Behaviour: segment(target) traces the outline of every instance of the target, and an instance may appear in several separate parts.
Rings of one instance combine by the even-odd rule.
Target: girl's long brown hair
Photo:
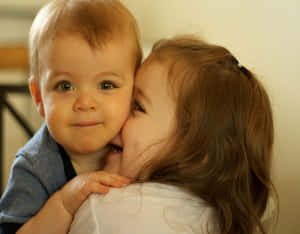
[[[177,126],[172,135],[169,151],[151,161],[139,175],[140,181],[155,181],[165,183],[173,183],[184,187],[204,200],[214,208],[219,222],[219,228],[222,234],[252,234],[257,232],[266,233],[261,221],[262,216],[266,208],[270,193],[274,188],[270,176],[272,156],[273,134],[273,123],[271,106],[267,93],[256,77],[247,69],[239,64],[233,55],[226,49],[220,46],[212,45],[191,37],[178,37],[167,40],[161,40],[155,44],[147,63],[156,62],[162,63],[168,67],[169,73],[168,77],[173,96],[177,103],[176,117]]]

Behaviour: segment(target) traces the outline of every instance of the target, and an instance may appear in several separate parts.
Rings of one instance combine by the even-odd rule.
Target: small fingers
[[[94,177],[95,181],[99,182],[100,183],[109,186],[118,187],[122,187],[131,183],[130,179],[129,179],[126,177],[115,174],[110,173],[103,171],[97,171],[99,172],[95,172]]]
[[[89,195],[90,193],[105,194],[109,192],[109,187],[104,185],[100,183],[94,182],[95,183],[91,183],[89,189]]]

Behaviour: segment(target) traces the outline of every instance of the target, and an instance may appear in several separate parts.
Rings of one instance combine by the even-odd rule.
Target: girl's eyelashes
[[[59,91],[65,92],[74,90],[75,89],[71,83],[71,82],[64,80],[63,81],[59,81],[55,86],[55,89]]]
[[[113,88],[118,88],[116,84],[114,82],[106,80],[103,81],[99,84],[99,88],[104,90],[115,89]]]
[[[145,109],[140,105],[138,101],[134,100],[133,105],[133,106],[132,110],[134,111],[143,112],[141,113],[146,113]]]

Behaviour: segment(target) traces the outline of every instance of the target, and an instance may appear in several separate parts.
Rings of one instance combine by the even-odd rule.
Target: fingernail
[[[105,193],[105,194],[109,192],[109,188],[105,188],[103,192]]]

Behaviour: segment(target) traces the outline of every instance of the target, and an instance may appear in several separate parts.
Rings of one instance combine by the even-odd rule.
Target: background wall
[[[300,0],[254,0],[250,1],[234,0],[150,0],[122,0],[136,16],[140,26],[144,46],[148,48],[156,40],[162,37],[171,36],[178,33],[195,33],[208,41],[220,44],[228,48],[234,53],[241,63],[256,73],[262,80],[270,94],[274,111],[276,135],[274,153],[274,178],[280,197],[280,215],[276,234],[294,234],[299,233],[298,222],[300,215],[300,204],[299,200],[300,194],[300,173],[298,169],[300,165],[300,94],[299,90],[300,86]],[[0,5],[12,5],[29,9],[37,7],[46,0],[1,0]],[[10,26],[7,31],[15,31]],[[1,28],[1,34],[5,32]]]
[[[9,45],[15,45],[22,44],[26,45],[28,32],[34,15],[38,6],[33,4],[27,6],[23,6],[24,1],[14,1],[0,0],[0,46],[3,47]],[[1,165],[4,171],[3,176],[4,177],[3,184],[6,185],[10,169],[10,166],[18,149],[25,144],[28,139],[25,133],[12,116],[6,109],[3,117],[4,125],[4,129],[3,133],[4,137],[3,148],[1,150],[5,156],[2,161],[4,165]],[[40,126],[41,121],[31,101],[30,95],[16,94],[8,94],[8,100],[17,110],[20,113],[29,121],[32,128],[36,129]],[[26,84],[28,76],[27,71],[8,70],[0,70],[0,84]],[[5,56],[0,58],[0,60],[6,60]]]

